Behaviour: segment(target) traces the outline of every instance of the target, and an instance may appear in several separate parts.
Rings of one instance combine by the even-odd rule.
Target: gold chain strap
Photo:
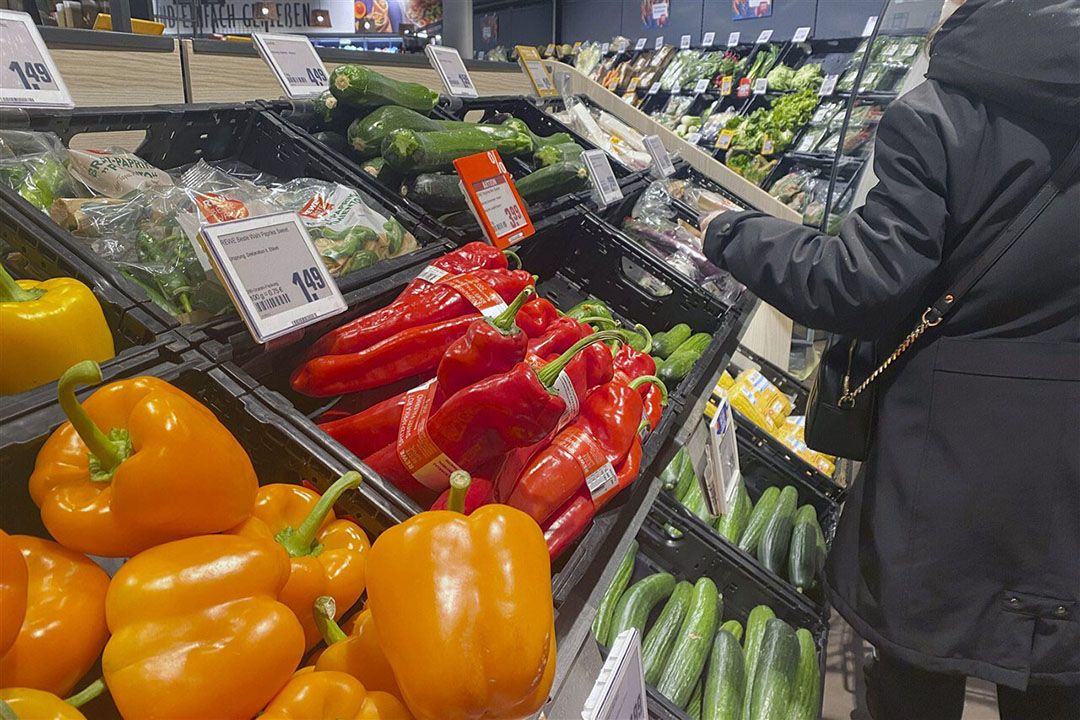
[[[932,309],[927,307],[922,316],[919,325],[912,331],[889,357],[865,380],[853,390],[847,391],[845,379],[845,390],[838,402],[838,407],[850,409],[854,406],[856,397],[860,394],[882,374],[927,330],[938,325],[941,321],[940,317],[933,321],[928,320],[928,316]]]

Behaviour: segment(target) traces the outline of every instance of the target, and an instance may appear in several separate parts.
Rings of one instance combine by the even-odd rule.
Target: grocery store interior
[[[923,486],[903,486],[924,447],[889,435],[932,435],[913,382],[939,393],[937,337],[949,334],[951,304],[988,302],[945,274],[944,234],[960,224],[995,247],[1057,219],[1064,269],[1080,271],[1077,208],[1052,214],[1074,191],[1078,105],[1061,101],[1071,118],[954,128],[951,112],[996,122],[994,101],[920,85],[955,53],[981,63],[978,28],[1013,22],[1016,37],[1050,25],[1076,32],[1072,51],[1048,40],[1026,82],[1037,89],[1080,87],[1037,74],[1080,69],[1080,1],[935,0],[0,0],[0,719],[197,718],[828,720],[1079,718],[1080,578],[1076,583],[1075,522],[1047,526],[1066,556],[1063,590],[1024,582],[978,595],[981,577],[900,538]],[[970,184],[1015,204],[996,207],[993,233],[947,193],[943,157],[979,131],[1033,158]],[[1071,344],[1040,403],[1057,408],[1062,458],[1080,445],[1079,345]],[[924,243],[907,251],[936,264],[895,313],[874,298],[904,281],[906,226]],[[1016,635],[984,604],[1031,620]],[[872,332],[843,315],[844,302],[875,316]],[[962,366],[1003,377],[979,351]],[[1007,404],[1019,389],[971,384]],[[1053,314],[1079,328],[1075,302]],[[988,70],[972,94],[1001,79]],[[1006,715],[1004,697],[1029,710]],[[1020,319],[1000,337],[1024,335]]]

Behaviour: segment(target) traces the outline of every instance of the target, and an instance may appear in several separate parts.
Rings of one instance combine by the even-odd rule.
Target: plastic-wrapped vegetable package
[[[715,211],[744,210],[738,203],[719,194],[698,186],[689,180],[669,179],[661,181],[670,196],[685,203],[701,217]]]
[[[70,160],[67,149],[55,134],[13,130],[0,130],[0,182],[11,188],[37,208],[47,212],[55,198],[76,197],[86,197],[90,195],[88,189],[73,176],[68,167]]]
[[[816,179],[817,175],[814,171],[806,169],[798,169],[788,173],[774,183],[768,193],[789,207],[798,212],[802,212],[809,201],[808,189],[812,180]]]

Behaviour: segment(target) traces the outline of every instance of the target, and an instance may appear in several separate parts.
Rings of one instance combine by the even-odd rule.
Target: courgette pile
[[[670,385],[676,384],[688,375],[691,369],[704,353],[712,341],[712,336],[706,332],[694,333],[688,324],[680,323],[668,330],[654,335],[651,353],[657,363],[657,375]]]
[[[677,581],[670,573],[655,573],[630,584],[637,552],[636,541],[620,564],[614,580],[603,597],[593,627],[594,639],[608,647],[621,632],[632,627],[643,633],[642,660],[646,682],[687,713],[694,720],[810,720],[817,717],[820,707],[820,671],[814,638],[807,629],[793,629],[765,605],[756,606],[747,617],[745,632],[739,620],[731,619],[721,623],[724,607],[723,599],[714,582],[705,576],[695,582]]]
[[[801,593],[815,588],[827,554],[827,549],[815,508],[810,505],[798,506],[798,492],[794,486],[768,487],[754,504],[743,484],[739,484],[733,504],[726,516],[715,517],[711,515],[689,456],[684,447],[680,449],[661,475],[662,486],[687,508],[733,545],[756,558],[766,569],[789,582]]]

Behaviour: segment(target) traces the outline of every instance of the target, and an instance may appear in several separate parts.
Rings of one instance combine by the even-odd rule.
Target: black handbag
[[[878,363],[873,342],[842,336],[829,336],[807,402],[805,433],[805,445],[817,451],[854,460],[866,460],[873,440],[876,411],[876,389],[872,384],[926,331],[940,324],[961,299],[1026,231],[1065,186],[1080,165],[1080,141],[1079,140],[1049,179],[1019,214],[990,242],[985,251],[922,315],[919,323],[886,359]]]

